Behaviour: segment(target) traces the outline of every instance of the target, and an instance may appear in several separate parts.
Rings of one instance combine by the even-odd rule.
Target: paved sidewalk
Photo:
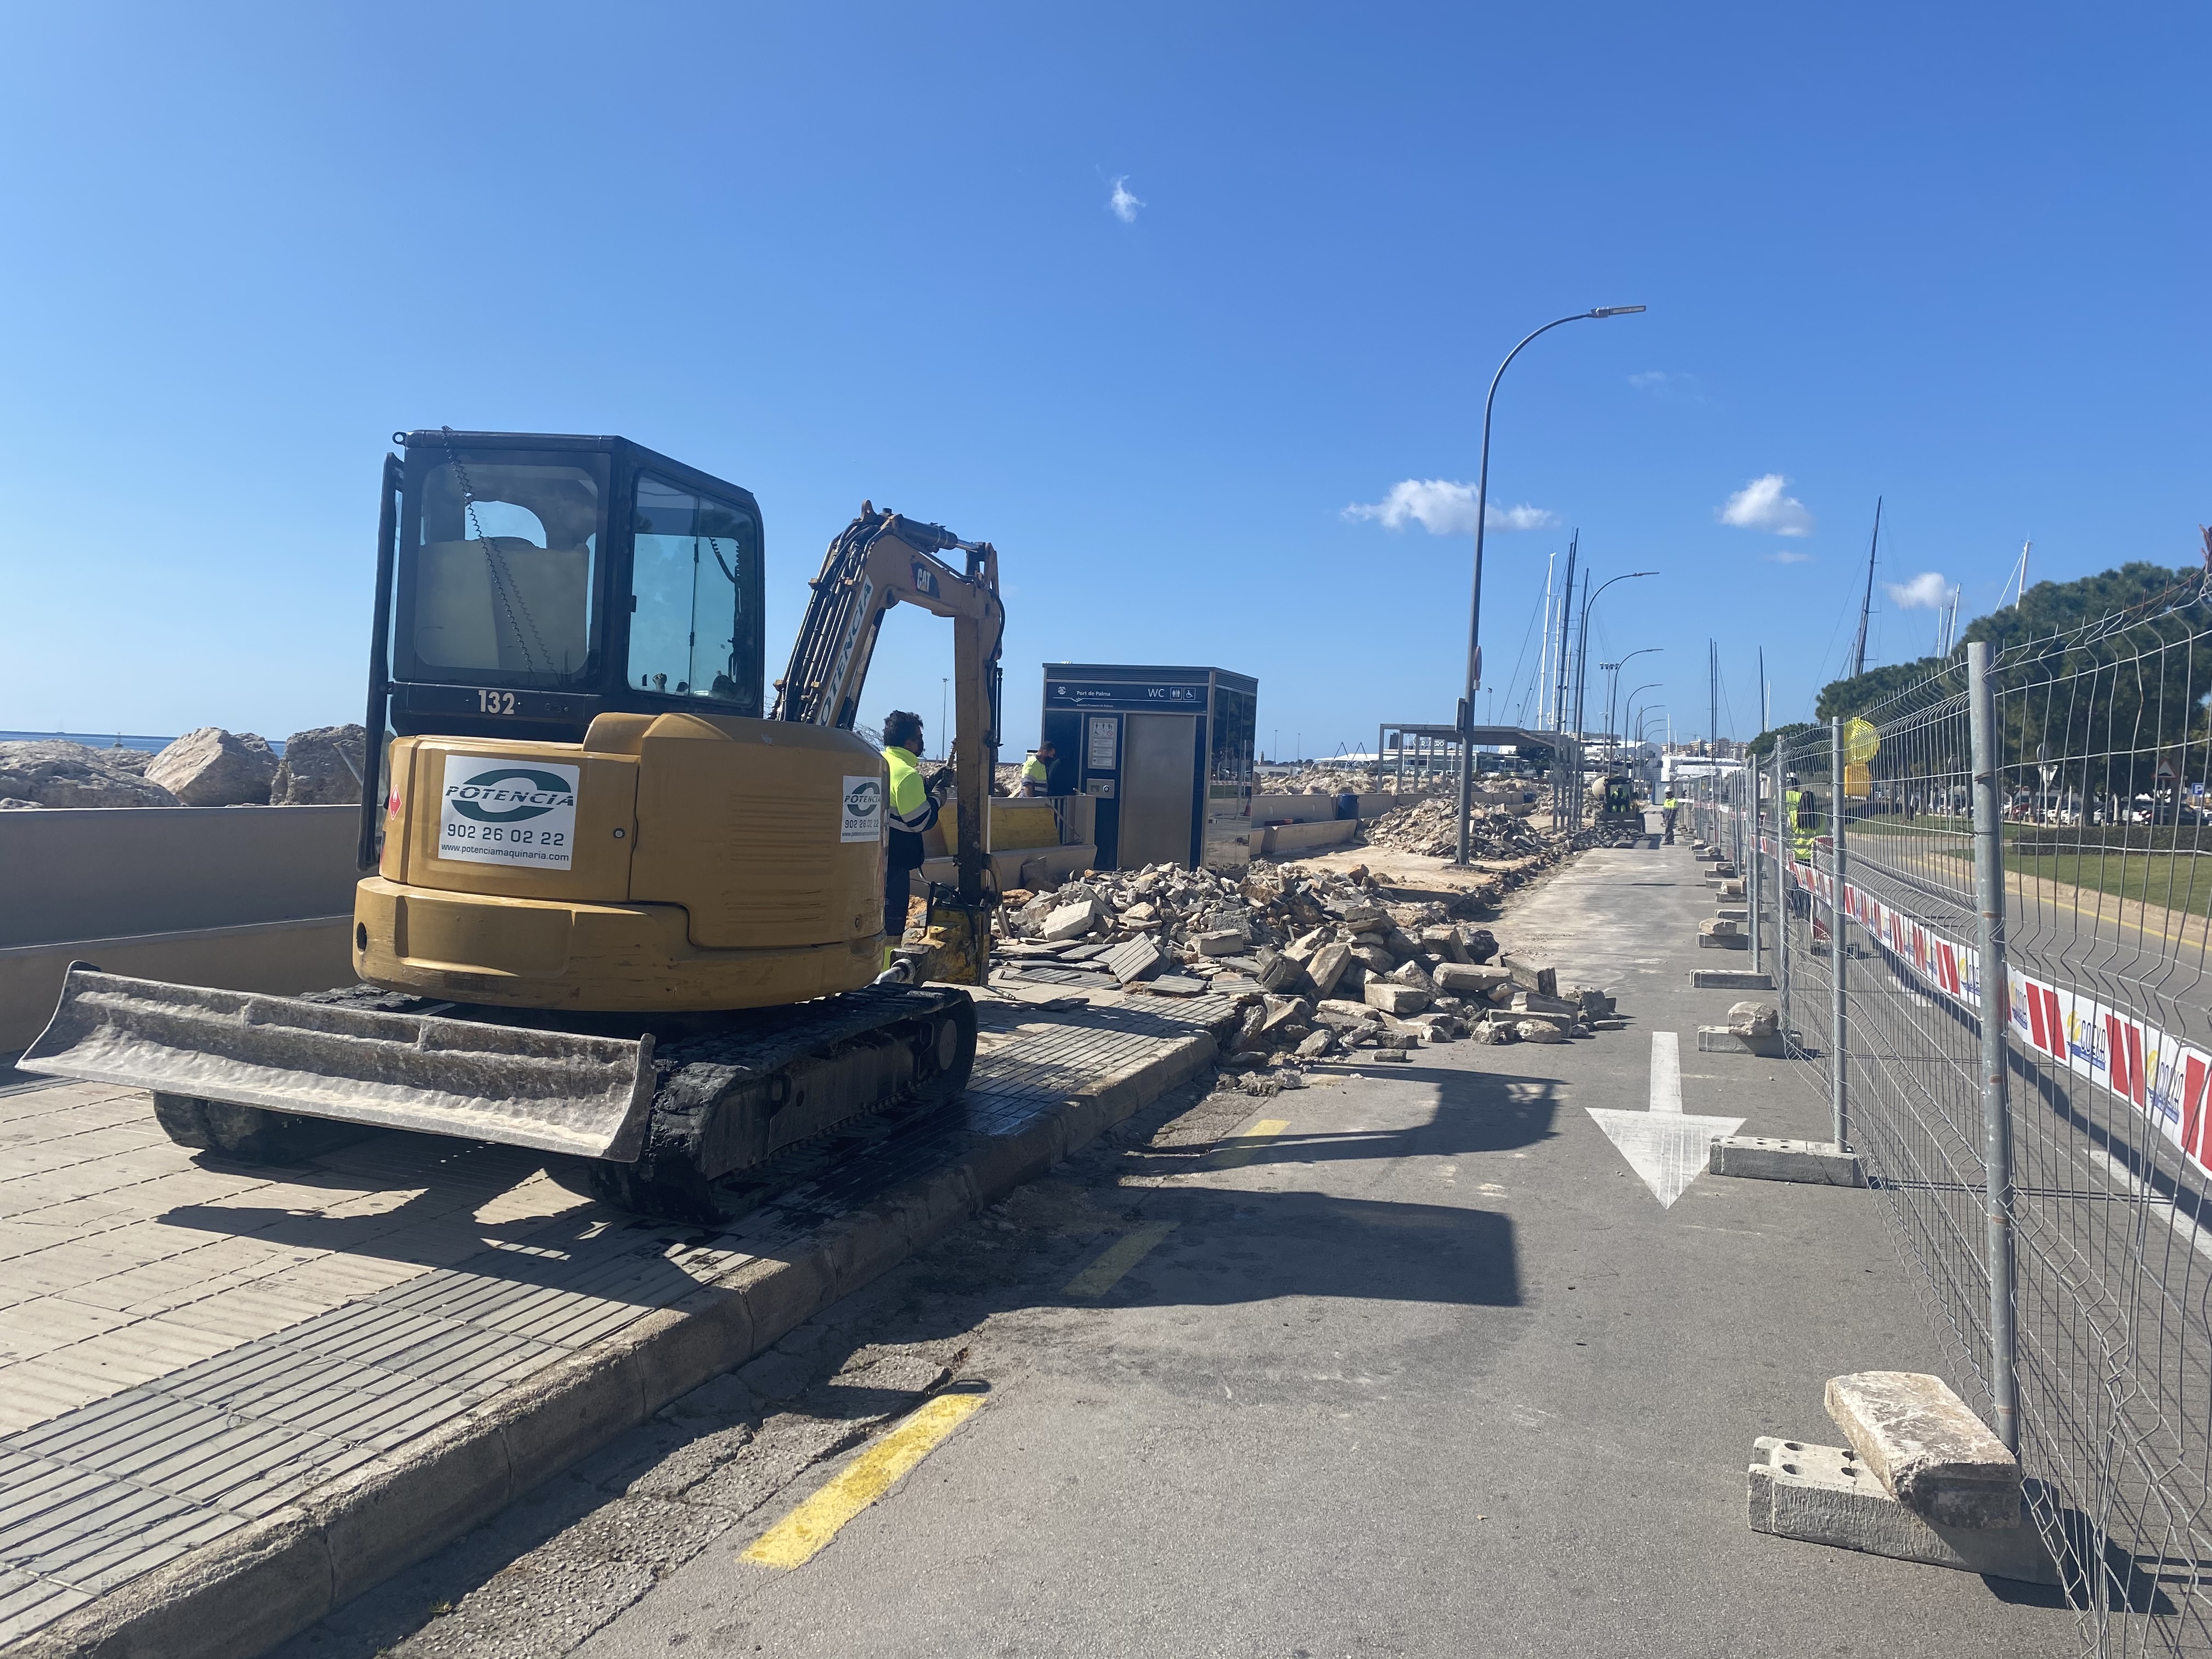
[[[0,1093],[0,1642],[21,1638],[450,1425],[500,1405],[532,1378],[759,1261],[795,1261],[826,1227],[988,1139],[1018,1135],[1098,1082],[1185,1048],[1229,1008],[1218,998],[1178,1005],[1103,994],[1086,1009],[1045,1012],[1003,998],[983,1000],[975,1080],[963,1101],[919,1122],[864,1121],[780,1161],[789,1190],[724,1231],[646,1222],[574,1197],[551,1182],[530,1152],[390,1132],[294,1167],[250,1167],[175,1146],[157,1128],[146,1094],[91,1084],[20,1085]]]

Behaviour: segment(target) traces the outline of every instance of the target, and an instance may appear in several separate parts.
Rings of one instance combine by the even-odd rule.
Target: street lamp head
[[[1594,308],[1586,314],[1590,318],[1601,319],[1620,315],[1639,313],[1644,312],[1648,308],[1642,305],[1608,307]]]

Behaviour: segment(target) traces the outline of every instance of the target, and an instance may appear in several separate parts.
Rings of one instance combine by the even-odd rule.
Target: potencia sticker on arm
[[[445,759],[437,856],[446,860],[563,870],[571,868],[575,835],[578,767],[448,754]]]
[[[881,776],[847,776],[843,778],[840,842],[877,842],[882,838],[884,785]]]

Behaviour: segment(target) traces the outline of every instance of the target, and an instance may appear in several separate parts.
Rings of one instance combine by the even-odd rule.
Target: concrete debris
[[[356,724],[306,730],[289,737],[267,798],[271,805],[358,805],[362,799],[365,730]]]
[[[1735,1003],[1729,1011],[1727,1022],[1732,1033],[1740,1037],[1753,1039],[1774,1037],[1779,1033],[1779,1014],[1775,1005],[1750,1000]]]
[[[123,765],[111,763],[106,757],[131,751],[100,750],[64,739],[34,739],[0,742],[0,796],[46,808],[88,808],[173,806],[179,804],[174,794]]]
[[[0,811],[27,810],[45,810],[39,802],[9,797],[0,799]]]
[[[1858,1455],[1895,1499],[1934,1524],[1967,1528],[2010,1528],[2019,1525],[2024,1485],[2019,1462],[1943,1380],[1932,1375],[1872,1370],[1829,1379],[1826,1407]]]
[[[181,804],[194,806],[218,806],[267,803],[279,761],[265,740],[251,732],[234,734],[217,726],[198,728],[173,741],[147,763],[143,775],[147,781],[168,790]]]
[[[1040,936],[1048,941],[1072,940],[1089,934],[1101,917],[1100,908],[1095,898],[1086,896],[1054,908],[1045,918]]]
[[[1059,990],[1090,974],[1139,994],[1190,996],[1211,990],[1243,1004],[1230,1046],[1233,1053],[1292,1069],[1360,1051],[1468,1039],[1487,1043],[1518,1040],[1532,1026],[1538,1042],[1589,1035],[1593,1019],[1613,1014],[1613,999],[1601,990],[1572,986],[1560,997],[1556,968],[1503,954],[1496,934],[1467,919],[1470,900],[1403,895],[1361,866],[1345,872],[1310,865],[1258,863],[1237,874],[1169,865],[1085,873],[1049,891],[1013,890],[1003,895],[995,919],[1000,969],[1014,979],[1031,975]]]
[[[1396,808],[1366,825],[1368,843],[1428,856],[1455,857],[1459,842],[1456,794],[1437,793]],[[1478,804],[1470,817],[1469,857],[1487,861],[1552,856],[1565,849],[1565,839],[1513,810]]]

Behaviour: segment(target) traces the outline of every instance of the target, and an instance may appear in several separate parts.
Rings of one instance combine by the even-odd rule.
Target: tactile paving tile
[[[1060,1102],[1232,1012],[1229,1000],[1206,996],[1158,1011],[1118,1001],[1048,1016],[1014,1003],[979,1006],[980,1030],[1018,1036],[981,1054],[963,1097],[915,1119],[868,1119],[839,1132],[823,1169],[722,1231],[625,1218],[595,1207],[568,1212],[475,1253],[0,1439],[0,1642],[22,1637],[102,1593],[480,1405],[526,1377],[684,1295],[747,1257],[784,1249],[831,1218],[961,1154],[966,1134],[1012,1133]],[[472,1190],[456,1207],[492,1198],[536,1165],[515,1149],[457,1145],[438,1172],[441,1191],[458,1176]],[[400,1176],[421,1165],[398,1146],[370,1142],[337,1155],[356,1170]]]

